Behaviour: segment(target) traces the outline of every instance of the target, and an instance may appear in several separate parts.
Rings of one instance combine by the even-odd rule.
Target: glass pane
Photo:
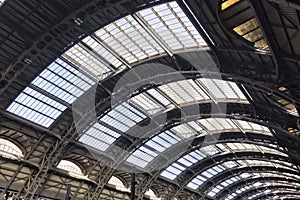
[[[121,57],[129,64],[135,63],[150,57],[156,56],[160,54],[165,53],[163,49],[159,45],[142,27],[132,16],[127,16],[114,22],[95,32],[96,37],[97,37],[104,43],[108,46]]]
[[[70,104],[72,103],[93,85],[96,83],[96,82],[82,73],[78,70],[74,68],[67,63],[60,59],[58,59],[51,64],[36,78],[32,82],[32,84],[59,98]]]
[[[193,25],[185,14],[176,2],[171,2],[164,4],[160,5],[147,9],[137,12],[138,16],[149,26],[156,36],[157,35],[162,42],[172,51],[182,50],[186,49],[206,47],[207,45]]]
[[[55,101],[36,91],[28,87],[23,90],[23,91],[7,109],[7,111],[11,112],[30,121],[34,122],[40,125],[48,128],[60,115],[67,107]]]

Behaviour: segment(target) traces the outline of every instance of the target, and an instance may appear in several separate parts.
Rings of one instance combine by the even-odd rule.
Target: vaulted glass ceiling
[[[300,184],[285,182],[272,182],[268,181],[264,182],[263,181],[259,181],[252,184],[246,185],[245,187],[245,185],[239,188],[234,192],[226,196],[225,200],[229,200],[233,199],[237,197],[239,198],[240,197],[246,193],[251,190],[255,189],[258,191],[252,192],[259,195],[252,195],[248,198],[251,199],[256,199],[254,198],[262,194],[267,194],[271,192],[274,193],[282,191],[290,191],[299,192],[300,188]],[[284,186],[290,186],[295,188],[288,189],[283,188],[286,187]],[[279,189],[269,189],[270,186],[276,188],[276,186],[279,187]],[[245,199],[247,196],[248,195],[245,195]],[[280,187],[283,187],[281,190]]]
[[[282,161],[272,160],[273,161],[256,160],[243,159],[239,160],[231,161],[226,161],[221,164],[217,165],[214,166],[203,171],[189,182],[186,187],[196,190],[211,179],[212,179],[217,175],[225,171],[229,171],[233,169],[246,167],[250,167],[260,166],[264,167],[265,166],[269,166],[277,168],[293,169],[296,173],[297,172],[297,168],[292,167],[291,163],[286,162]],[[221,189],[221,186],[217,187]]]
[[[7,111],[11,112],[28,120],[36,123],[40,125],[45,127],[49,127],[60,115],[67,107],[60,103],[29,87],[24,89],[24,90],[7,109]]]
[[[68,60],[58,58],[58,59],[51,64],[32,81],[30,85],[23,90],[23,91],[7,109],[7,111],[11,112],[19,116],[45,127],[49,127],[61,114],[66,109],[68,105],[72,103],[93,85],[97,82],[90,76]]]
[[[203,147],[199,150],[193,151],[185,155],[167,167],[160,175],[171,180],[175,179],[184,171],[188,169],[188,168],[206,158],[210,158],[210,157],[226,153],[247,152],[273,153],[278,155],[287,156],[286,154],[277,150],[271,145],[269,147],[252,144],[246,143],[237,143],[232,142],[228,143],[221,143],[213,145]],[[227,167],[229,169],[238,166],[236,162],[233,161],[229,161],[220,166],[224,171]],[[192,182],[187,186],[193,189],[196,185]],[[200,177],[199,175],[195,180]],[[198,183],[200,183],[199,181],[198,179]],[[199,187],[200,185],[196,186]],[[211,177],[206,177],[209,178]]]
[[[7,109],[7,111],[40,125],[49,128],[69,106],[94,85],[127,68],[131,68],[140,63],[157,57],[182,52],[207,49],[207,45],[189,19],[175,1],[159,5],[136,12],[122,18],[96,31],[65,52],[62,56],[53,62],[30,83]],[[134,96],[120,103],[98,117],[98,121],[90,124],[78,138],[79,142],[101,151],[106,151],[118,138],[145,119],[174,108],[196,103],[211,103],[228,102],[249,104],[247,97],[247,92],[234,82],[205,78],[198,78],[166,83]],[[145,168],[162,153],[184,140],[216,133],[230,132],[234,133],[239,132],[244,133],[248,132],[271,136],[271,131],[266,127],[250,122],[235,119],[213,118],[208,118],[189,122],[158,133],[134,150],[126,161],[141,168]],[[184,155],[172,163],[159,174],[169,180],[174,180],[184,172],[203,159],[210,158],[219,154],[241,152],[252,152],[270,153],[283,156],[287,156],[279,147],[270,144],[266,146],[236,142],[207,146]],[[187,184],[188,188],[196,190],[209,179],[222,172],[233,168],[247,166],[272,166],[286,168],[295,168],[290,163],[255,160],[237,160],[235,161],[227,161],[204,171]],[[235,32],[255,44],[257,48],[268,48],[257,22],[253,17],[248,21],[234,28]],[[207,191],[209,196],[213,197],[232,182],[251,177],[267,177],[261,173],[257,175],[244,173],[238,176],[233,177]],[[235,197],[257,185],[251,185],[240,189],[231,195]],[[225,10],[237,2],[229,0],[222,3],[222,9]],[[295,113],[295,108],[284,102],[279,102],[287,109]],[[69,164],[69,168],[79,174],[79,169]],[[58,167],[63,169],[67,166],[60,163]],[[12,152],[19,155],[21,152]]]
[[[190,21],[176,2],[170,2],[139,11],[118,20],[100,29],[77,44],[65,52],[62,57],[58,59],[47,67],[17,98],[6,110],[45,127],[49,127],[67,107],[99,80],[102,80],[125,68],[131,68],[133,64],[158,56],[172,54],[179,51],[192,50],[197,50],[208,47],[200,35]],[[151,102],[148,108],[144,111],[154,113],[156,108],[151,108]],[[30,93],[43,97],[39,99],[35,99]],[[140,105],[138,97],[132,100]],[[156,26],[160,26],[159,33]],[[158,93],[155,91],[148,91],[151,93]]]
[[[98,136],[96,131],[91,139],[90,135],[87,132],[83,133],[79,141],[87,145],[92,146],[102,151],[106,150],[118,137],[148,117],[151,117],[172,108],[191,103],[203,103],[212,102],[211,98],[214,98],[214,102],[226,102],[249,103],[247,99],[239,88],[238,85],[232,82],[228,81],[213,79],[199,79],[195,80],[189,79],[170,83],[153,88],[132,97],[126,101],[114,107],[99,119],[100,123],[106,125],[106,129],[110,129],[112,132],[119,131],[117,135],[114,135],[113,140],[108,134],[103,135],[103,131],[99,132]],[[171,137],[175,137],[178,143],[182,136],[186,138],[206,131],[211,133],[221,131],[225,126],[232,131],[248,131],[262,133],[271,135],[270,131],[265,127],[253,123],[236,120],[232,121],[219,119],[219,122],[201,121],[202,125],[198,125],[197,122],[192,122],[173,128],[167,135],[171,134]],[[138,157],[145,157],[145,148],[144,151],[138,151],[128,158],[128,161],[133,162],[139,162],[141,166],[145,167],[157,154],[155,153],[151,156],[146,158],[148,159],[147,163]],[[161,152],[168,148],[165,144],[159,144]],[[209,122],[215,124],[214,130],[209,126]],[[209,84],[215,85],[216,89],[212,86],[208,87]],[[180,135],[179,139],[173,132]],[[219,91],[213,96],[213,91]],[[199,83],[203,84],[203,87],[198,86]],[[209,98],[206,94],[211,94]],[[150,145],[153,145],[158,142],[155,142]],[[206,97],[202,98],[201,94]]]
[[[130,155],[127,159],[127,161],[138,166],[143,168],[150,164],[153,160],[169,148],[184,140],[216,133],[231,132],[249,132],[272,136],[272,135],[269,129],[263,126],[254,123],[241,120],[237,120],[220,118],[209,118],[190,122],[176,126],[168,130],[164,131],[153,137],[146,142]],[[233,152],[240,151],[257,150],[254,145],[249,144],[229,143],[228,145],[218,144],[215,146],[202,147],[200,151],[190,153],[193,155],[186,155],[189,159],[184,157],[180,160],[185,167],[189,167],[193,162],[197,162],[205,157],[214,155],[216,153],[225,152],[229,150]],[[178,174],[172,172],[176,171],[176,172],[180,173],[187,168],[176,169],[171,166],[164,171],[161,175],[166,177],[172,180],[176,178]],[[264,151],[266,147],[259,147],[258,150]],[[178,165],[175,162],[174,165]]]
[[[207,195],[211,197],[215,197],[221,193],[219,192],[226,190],[227,188],[240,182],[243,181],[246,183],[249,182],[249,183],[254,181],[253,180],[259,179],[263,179],[270,180],[270,178],[275,178],[273,179],[279,178],[289,180],[293,180],[297,182],[297,178],[299,180],[300,177],[295,175],[291,175],[286,173],[262,172],[245,172],[240,174],[224,180],[220,183],[207,191],[206,190]]]

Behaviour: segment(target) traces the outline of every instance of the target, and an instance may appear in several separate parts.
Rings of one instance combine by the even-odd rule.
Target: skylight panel
[[[208,132],[212,133],[230,131],[239,131],[238,127],[229,119],[225,118],[208,118],[206,119],[202,119],[198,120],[198,124],[199,122]]]
[[[180,163],[188,167],[192,165],[194,161],[195,162],[198,160],[196,160],[192,157],[191,156],[187,156],[182,158],[181,158],[177,161]]]
[[[143,168],[147,166],[147,164],[153,160],[158,154],[155,152],[145,147],[142,146],[134,152],[128,157],[126,161],[141,167]],[[136,162],[140,160],[141,162]]]
[[[87,129],[79,139],[79,141],[83,143],[84,144],[88,145],[102,151],[105,151],[120,135],[120,134],[96,122],[88,129]]]
[[[195,190],[201,186],[201,185],[208,179],[202,176],[203,175],[199,175],[196,177],[191,181],[187,184],[187,188],[188,187]]]
[[[239,127],[241,127],[244,131],[245,132],[250,132],[259,133],[272,136],[274,135],[270,132],[269,128],[266,127],[252,122],[249,122],[241,120],[233,120],[235,123],[239,125]]]
[[[215,187],[208,193],[208,197],[209,196],[213,197],[225,187],[219,185]]]
[[[92,54],[83,48],[78,44],[76,44],[70,49],[66,52],[64,53],[64,57],[65,57],[74,63],[78,66],[79,66],[83,69],[91,74],[96,78],[100,80],[102,80],[108,76],[112,71],[109,67],[105,65],[107,63],[99,57],[98,57],[94,54]]]
[[[131,102],[143,110],[151,115],[153,115],[160,111],[164,110],[164,109],[163,105],[159,102],[155,101],[151,96],[147,95],[147,93],[142,93],[138,95],[137,95],[130,99],[130,103]]]
[[[220,151],[217,147],[213,146],[206,146],[204,147],[203,147],[199,150],[202,152],[207,155],[212,156],[216,154],[220,153]]]
[[[179,159],[171,165],[161,173],[161,176],[163,176],[172,180],[173,180],[178,177],[178,175],[183,172],[186,168],[191,166],[206,157],[203,153],[198,150],[191,152],[188,154]],[[179,172],[175,174],[172,170],[171,166],[181,166],[182,167],[176,167],[178,168],[176,169],[180,170],[180,173]],[[172,179],[166,175],[169,175],[170,173],[173,174],[172,177]],[[180,163],[180,165],[178,164],[176,163]],[[183,168],[182,166],[186,166],[184,167]]]
[[[151,29],[167,46],[169,50],[175,51],[187,49],[196,48],[206,47],[207,45],[203,39],[188,18],[176,2],[171,2],[169,3],[163,4],[147,9],[138,12],[137,14],[142,18]]]
[[[196,80],[206,91],[212,97],[217,101],[237,101],[241,103],[249,103],[249,102],[245,96],[236,83],[228,81],[217,79],[200,78]]]
[[[159,91],[160,90],[171,99],[178,105],[187,104],[187,103],[200,101],[209,100],[209,98],[193,80],[182,80],[184,81],[180,81],[167,84],[158,87]]]
[[[60,115],[67,107],[55,101],[36,91],[28,87],[23,90],[23,91],[7,109],[7,111],[8,111],[15,114],[28,120],[36,123],[40,125],[48,128]]]
[[[168,107],[166,108],[174,106],[170,101],[161,94],[155,89],[150,89],[148,90],[147,91],[148,95],[149,94],[163,105],[165,106],[163,107]]]
[[[171,127],[171,131],[175,132],[177,135],[183,138],[189,138],[195,136],[197,134],[195,130],[194,130],[186,124],[181,124],[179,125],[172,128]]]
[[[138,157],[134,155],[130,155],[126,160],[126,161],[142,168],[146,167],[147,166],[149,162],[144,160],[145,159],[141,159],[139,155]]]
[[[125,67],[125,65],[121,62],[119,58],[114,55],[108,50],[104,47],[97,41],[93,38],[89,36],[85,38],[82,41],[87,45],[95,52],[97,53],[97,55],[101,56],[102,60],[108,62],[105,64],[110,65],[114,68],[117,69],[121,67]]]
[[[168,171],[172,172],[177,175],[178,175],[184,170],[186,169],[184,168],[179,165],[175,163],[173,163],[169,168],[168,166]]]
[[[174,180],[177,176],[177,175],[172,173],[167,170],[164,170],[160,175],[167,178],[171,180]]]
[[[100,122],[101,121],[123,132],[125,132],[135,125],[140,122],[147,117],[146,116],[146,115],[126,102],[123,102],[123,103],[117,106],[107,113],[107,114],[100,118]]]
[[[165,171],[167,171],[167,172],[172,174],[176,176],[173,176],[174,180],[181,172],[185,170],[185,168],[181,166],[176,163],[174,163],[168,167]],[[163,172],[162,171],[161,175],[164,176],[163,174],[165,173]]]
[[[145,145],[141,146],[128,157],[127,161],[132,163],[143,168],[147,166],[153,159],[168,148],[177,143],[181,140],[176,134],[171,131],[165,131],[155,136],[146,142]],[[139,158],[137,159],[142,159],[144,161],[142,163],[134,162],[138,160],[132,158],[132,157]],[[140,152],[145,152],[150,156],[147,156]]]
[[[114,22],[95,32],[95,35],[115,52],[130,64],[143,60],[147,58],[159,55],[166,52],[162,49],[159,45],[143,28],[132,16],[127,16]]]
[[[229,169],[233,168],[238,166],[236,162],[232,161],[228,161],[228,162],[223,163],[223,166]]]
[[[198,135],[205,134],[206,134],[206,132],[199,124],[194,121],[190,121],[192,122],[188,122],[186,123],[196,131]]]
[[[216,192],[216,194],[224,188],[220,189],[220,187],[226,187],[232,184],[237,182],[238,181],[242,179],[238,176],[233,176],[235,177],[232,177],[223,181],[216,186],[215,188],[219,188],[220,190]]]
[[[59,98],[70,104],[72,103],[93,85],[97,82],[88,77],[78,70],[74,68],[62,60],[58,59],[51,64],[37,77],[33,80],[31,84],[32,84]]]

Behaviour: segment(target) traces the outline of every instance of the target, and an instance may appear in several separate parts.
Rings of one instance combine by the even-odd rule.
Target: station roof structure
[[[68,192],[73,200],[120,199],[130,199],[130,189],[132,170],[136,173],[136,199],[163,200],[230,199],[300,199],[300,119],[300,3],[292,0],[137,0],[64,0],[34,0],[28,1],[0,0],[0,169],[0,199],[24,199],[63,200]]]

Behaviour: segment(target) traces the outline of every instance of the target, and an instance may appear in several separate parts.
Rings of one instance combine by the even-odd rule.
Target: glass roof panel
[[[105,61],[98,56],[94,54],[93,54],[86,49],[79,45],[81,44],[77,44],[63,54],[64,58],[65,57],[72,62],[79,66],[86,71],[91,74],[96,78],[100,80],[102,80],[108,76],[111,72],[111,69],[106,65],[106,61]]]
[[[203,175],[199,175],[193,179],[187,184],[187,188],[188,187],[195,190],[199,188],[206,180],[207,182],[207,178],[202,176]]]
[[[169,3],[163,4],[147,9],[137,12],[138,16],[148,25],[156,36],[158,36],[161,41],[172,51],[182,50],[186,49],[195,48],[207,47],[207,45],[193,25],[185,14],[175,1]]]
[[[195,121],[200,125],[209,133],[231,132],[245,132],[258,133],[272,136],[272,134],[268,128],[264,126],[252,122],[248,122],[243,120],[239,120],[224,118],[205,118],[207,119],[202,119]]]
[[[198,150],[194,150],[196,151],[191,152],[188,154],[187,154],[170,165],[171,166],[167,168],[163,171],[160,175],[165,177],[171,180],[173,180],[188,167],[189,167],[194,164],[206,157],[206,155],[200,151]],[[170,167],[175,165],[178,166],[180,163],[180,166],[186,166],[184,167],[180,167],[182,168],[178,169],[178,173],[180,170],[180,173],[174,174],[174,173]],[[171,173],[173,173],[172,178],[170,178],[169,176],[165,176]]]
[[[84,144],[88,145],[102,151],[105,151],[120,135],[120,134],[96,122],[82,134],[78,140]]]
[[[244,132],[248,132],[259,133],[272,136],[273,135],[270,131],[269,128],[266,127],[252,122],[249,122],[241,120],[232,120],[237,124],[238,124],[240,128],[242,128]]]
[[[249,102],[246,97],[236,83],[229,81],[228,81],[217,79],[200,78],[196,80],[206,91],[211,97],[217,101],[236,101],[240,103],[249,103]]]
[[[286,178],[286,176],[277,173],[267,172],[262,173],[260,172],[253,172],[249,173],[245,172],[243,173],[235,176],[222,181],[222,182],[218,184],[214,187],[206,192],[210,197],[213,197],[217,195],[219,191],[220,191],[226,187],[235,183],[240,180],[245,179],[250,177],[255,178],[259,178],[259,177],[263,178],[268,177],[277,177]],[[216,189],[217,187],[217,191]]]
[[[32,81],[32,84],[49,93],[57,97],[70,104],[72,103],[93,85],[97,82],[88,77],[78,70],[71,66],[67,63],[61,59],[57,59],[56,61],[51,64],[37,77]]]
[[[212,178],[218,174],[228,169],[232,169],[232,167],[229,167],[225,164],[228,162],[233,162],[231,161],[226,161],[218,165],[216,165],[204,171],[198,176],[192,180],[192,181],[187,184],[187,186],[193,189],[195,188],[190,187],[191,183],[194,183],[191,185],[195,187],[195,185],[193,185],[199,176],[202,177],[207,177],[205,178],[210,179]],[[247,166],[251,167],[256,166],[274,166],[283,168],[287,168],[287,167],[283,165],[284,164],[286,164],[282,161],[274,161],[274,162],[278,162],[282,164],[277,164],[274,165],[274,163],[269,161],[259,160],[251,160],[245,159],[247,160],[237,160],[240,162],[237,162],[239,167],[243,167]],[[239,178],[235,177],[232,179],[227,179],[225,185],[229,185],[239,180],[244,178],[240,175],[237,177]],[[224,183],[222,184],[218,184],[219,188],[213,192],[210,193],[210,194],[213,198],[220,188],[224,188]],[[206,180],[202,180],[196,189],[202,185]]]
[[[271,192],[273,193],[285,191],[299,191],[295,188],[300,186],[297,184],[295,185],[294,183],[274,181],[273,182],[269,181],[256,181],[258,182],[251,183],[245,186],[245,185],[242,186],[236,189],[234,193],[233,191],[232,193],[227,195],[225,199],[232,199],[231,196],[237,196],[237,194],[241,195],[239,194],[245,193],[250,190],[255,188],[259,188],[261,189],[260,192],[250,196],[247,196],[247,199],[253,199],[258,197],[263,194],[267,194]],[[290,185],[296,187],[292,189],[287,188],[272,190],[267,188],[267,186],[287,186],[285,185]],[[274,199],[273,197],[272,199]]]
[[[167,171],[169,170],[164,170],[160,175],[167,178],[171,180],[173,180],[178,176],[176,174],[172,174],[174,173]]]
[[[206,131],[210,133],[223,132],[227,132],[231,131],[234,132],[238,132],[240,131],[236,125],[230,120],[232,119],[224,118],[207,118],[205,119],[201,119],[197,121],[198,123],[204,127]]]
[[[135,108],[127,102],[123,102],[115,107],[102,117],[101,116],[100,121],[105,123],[112,127],[113,127],[123,132],[125,132],[135,125],[140,122],[147,117],[146,116],[143,112],[142,112]]]
[[[201,153],[202,151],[205,155],[212,156],[221,152],[216,146],[211,146],[211,145],[209,146],[201,147]]]
[[[158,153],[161,153],[173,145],[181,141],[181,138],[177,136],[174,132],[170,131],[165,131],[155,136],[146,142],[144,146],[141,146],[135,151],[130,155],[126,161],[131,162],[131,163],[141,167],[146,167],[154,158],[158,156]],[[142,163],[134,162],[137,160],[133,160],[132,157],[137,157],[144,160],[144,162]],[[146,160],[144,159],[145,155],[140,153],[141,151],[146,152],[151,156]],[[151,146],[154,144],[156,146]],[[155,153],[154,151],[155,148]]]
[[[164,106],[166,107],[170,107],[174,106],[171,102],[160,93],[155,89],[150,89],[148,90],[147,91],[147,92],[150,96],[151,94],[151,97],[155,99],[159,102]]]
[[[117,69],[121,67],[125,67],[125,66],[119,59],[119,58],[114,55],[97,41],[93,38],[90,35],[82,40],[86,45],[92,49],[92,52],[94,52],[99,56],[101,56],[101,58],[103,61],[104,63],[105,61],[107,62],[106,65],[110,65],[115,69]]]
[[[145,92],[146,93],[142,93],[138,95],[137,95],[130,99],[130,102],[137,106],[146,112],[151,115],[153,115],[165,109],[163,105],[159,102],[157,101]]]
[[[146,31],[132,16],[127,16],[114,22],[95,32],[95,35],[104,43],[121,57],[129,64],[131,64],[145,59],[151,57],[159,55],[166,52],[162,49],[159,45]]]
[[[189,126],[186,124],[181,124],[179,125],[172,128],[171,127],[171,131],[172,131],[178,135],[179,136],[183,138],[189,138],[194,136],[197,135],[197,132]]]
[[[163,85],[157,88],[161,91],[171,99],[178,105],[187,104],[187,103],[200,101],[209,100],[209,98],[193,80],[184,80],[176,82],[175,82]]]
[[[34,90],[28,87],[23,90],[23,91],[7,109],[7,111],[8,111],[15,114],[28,120],[36,123],[40,125],[48,128],[60,115],[67,107]]]

